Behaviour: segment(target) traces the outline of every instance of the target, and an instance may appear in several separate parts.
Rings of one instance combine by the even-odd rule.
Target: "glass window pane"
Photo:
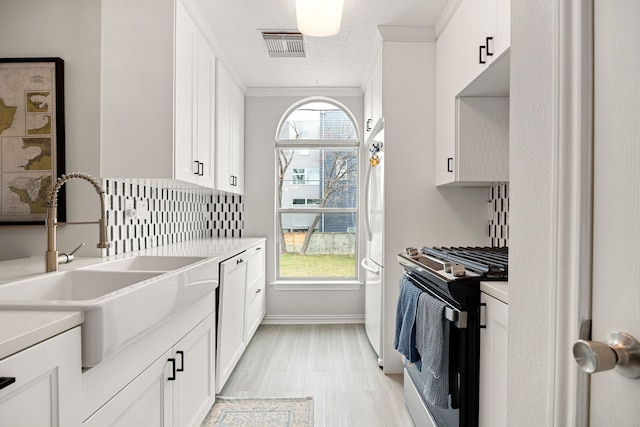
[[[322,278],[347,278],[352,279],[356,277],[356,261],[355,257],[356,239],[356,213],[333,214],[323,213],[319,214],[309,213],[280,213],[282,232],[280,238],[284,243],[280,245],[279,268],[280,278],[295,278],[300,277],[321,279]]]
[[[299,199],[314,200],[317,207],[326,208],[356,208],[357,172],[357,148],[350,148],[346,149],[304,149],[309,154],[301,155],[297,149],[278,149],[278,208],[300,207],[302,203],[293,202]]]
[[[343,110],[332,104],[324,102],[312,102],[303,105],[289,115],[280,128],[278,138],[281,140],[357,140],[357,132],[353,122]]]

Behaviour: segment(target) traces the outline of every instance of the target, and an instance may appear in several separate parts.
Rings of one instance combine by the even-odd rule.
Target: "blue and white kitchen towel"
[[[449,374],[448,370],[449,356],[449,323],[444,317],[445,303],[427,293],[422,293],[419,297],[417,305],[415,322],[416,326],[416,345],[421,358],[422,369],[427,379],[424,390],[423,395],[428,402],[436,407],[445,408],[449,407],[448,397],[449,393]]]
[[[416,332],[415,325],[416,311],[418,299],[422,291],[414,285],[411,282],[407,277],[403,275],[400,284],[400,291],[397,305],[396,316],[396,326],[394,344],[394,348],[400,352],[410,363],[417,363],[420,370],[420,355],[416,346]]]

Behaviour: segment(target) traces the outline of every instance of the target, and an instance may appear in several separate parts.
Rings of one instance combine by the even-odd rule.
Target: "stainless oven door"
[[[405,360],[405,398],[416,424],[437,427],[477,427],[478,423],[479,358],[479,328],[477,312],[476,308],[466,311],[461,311],[451,306],[445,308],[445,317],[449,322],[449,404],[447,408],[442,408],[429,404],[425,396],[426,386],[429,374],[426,369],[421,372],[416,365]],[[428,289],[428,285],[412,280],[422,290],[439,299],[439,297]],[[418,395],[419,402],[413,394],[408,396],[412,387]],[[421,405],[423,414],[414,413]]]

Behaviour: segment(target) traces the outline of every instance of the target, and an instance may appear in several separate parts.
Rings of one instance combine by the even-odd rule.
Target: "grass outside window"
[[[280,277],[285,278],[309,277],[316,278],[355,278],[355,255],[304,255],[295,253],[280,254]]]

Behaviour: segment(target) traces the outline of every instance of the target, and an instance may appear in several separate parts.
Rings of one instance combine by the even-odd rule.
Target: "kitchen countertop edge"
[[[40,311],[18,310],[0,310],[0,360],[12,355],[61,333],[80,325],[84,321],[83,313],[79,311]]]
[[[485,293],[501,301],[506,304],[508,304],[508,282],[504,281],[484,281],[480,283],[480,291]]]

